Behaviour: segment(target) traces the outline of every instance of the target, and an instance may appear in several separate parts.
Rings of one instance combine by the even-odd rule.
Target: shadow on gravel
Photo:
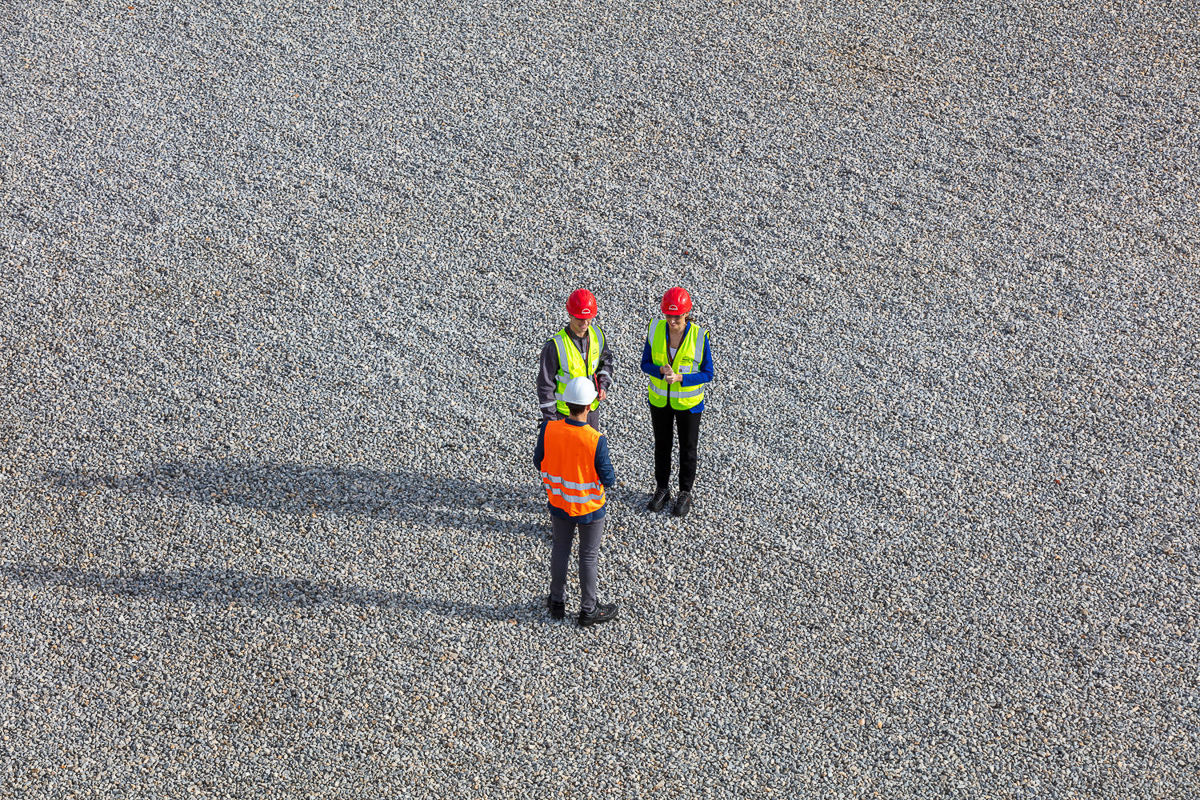
[[[298,578],[284,578],[235,571],[187,570],[172,572],[153,570],[124,575],[68,567],[10,564],[0,566],[0,579],[40,587],[67,587],[102,592],[119,596],[141,597],[176,603],[194,603],[218,607],[233,604],[272,608],[327,608],[333,606],[347,606],[402,610],[473,619],[500,621],[523,620],[538,622],[551,622],[544,612],[544,596],[497,606],[452,602],[403,592],[393,592]]]
[[[499,511],[541,511],[543,494],[530,473],[509,484],[473,480],[437,478],[404,470],[384,472],[362,468],[315,465],[234,462],[200,463],[167,462],[141,472],[122,475],[105,475],[82,472],[55,472],[47,475],[48,482],[67,490],[107,489],[125,493],[178,497],[202,504],[235,506],[298,515],[325,513],[366,516],[425,524],[451,523],[454,516],[472,511],[471,524],[509,532],[517,530],[537,538],[547,538],[550,526],[503,519],[494,515]]]

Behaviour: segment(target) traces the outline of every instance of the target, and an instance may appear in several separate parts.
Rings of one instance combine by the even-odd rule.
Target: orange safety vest
[[[544,436],[544,454],[541,464],[542,481],[550,504],[564,511],[570,516],[582,516],[602,508],[606,502],[605,491],[595,467],[595,458],[600,435],[591,425],[579,426],[569,425],[566,420],[553,420],[546,425]]]

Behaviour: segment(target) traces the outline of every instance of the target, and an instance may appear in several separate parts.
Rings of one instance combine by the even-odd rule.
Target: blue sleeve
[[[541,469],[541,463],[544,457],[544,439],[545,431],[548,420],[542,420],[539,429],[533,459],[534,466],[539,472]]]
[[[714,371],[711,350],[711,341],[705,332],[704,339],[704,351],[703,358],[698,371],[692,373],[686,374],[682,377],[681,385],[686,386],[694,386],[709,382],[714,378]]]
[[[609,450],[606,436],[600,435],[598,442],[595,457],[595,468],[602,484],[607,487],[612,486],[615,482],[615,473],[611,464]]]
[[[647,340],[644,345],[641,368],[643,372],[652,377],[661,378],[661,373],[658,365],[654,364],[652,358],[650,344]]]

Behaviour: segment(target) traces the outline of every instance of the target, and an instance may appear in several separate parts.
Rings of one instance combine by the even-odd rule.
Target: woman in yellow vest
[[[548,600],[550,615],[557,620],[565,617],[565,592],[568,562],[576,527],[579,532],[578,570],[581,596],[578,622],[583,627],[610,621],[617,616],[617,604],[598,604],[597,599],[597,562],[605,520],[606,488],[615,481],[606,438],[586,422],[591,404],[598,396],[592,377],[578,376],[568,381],[562,394],[570,415],[566,419],[546,421],[542,426],[534,454],[534,462],[540,472],[551,516],[553,535],[550,590]]]
[[[679,493],[671,513],[682,518],[693,506],[692,492],[697,468],[698,435],[704,406],[704,387],[714,376],[710,342],[706,331],[689,321],[692,301],[687,291],[681,287],[672,287],[664,295],[660,306],[665,318],[649,323],[641,368],[649,377],[649,401],[655,441],[655,468],[656,490],[646,507],[651,512],[661,511],[672,497],[669,487],[674,430],[678,427],[680,446]]]

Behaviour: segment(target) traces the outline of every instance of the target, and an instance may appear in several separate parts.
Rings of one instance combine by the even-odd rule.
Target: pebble
[[[7,71],[0,181],[0,344],[0,795],[523,797],[1196,796],[1199,792],[1196,487],[1198,175],[1196,31],[1186,5],[1005,10],[986,4],[476,4],[233,6],[202,1],[184,5],[22,6],[0,48]],[[549,523],[530,458],[536,432],[535,359],[577,285],[595,291],[618,371],[603,417],[618,475],[600,567],[601,597],[622,603],[622,619],[588,631],[546,616]],[[695,511],[684,520],[644,512],[654,472],[640,348],[662,291],[687,285],[713,341],[718,378],[707,393]]]

